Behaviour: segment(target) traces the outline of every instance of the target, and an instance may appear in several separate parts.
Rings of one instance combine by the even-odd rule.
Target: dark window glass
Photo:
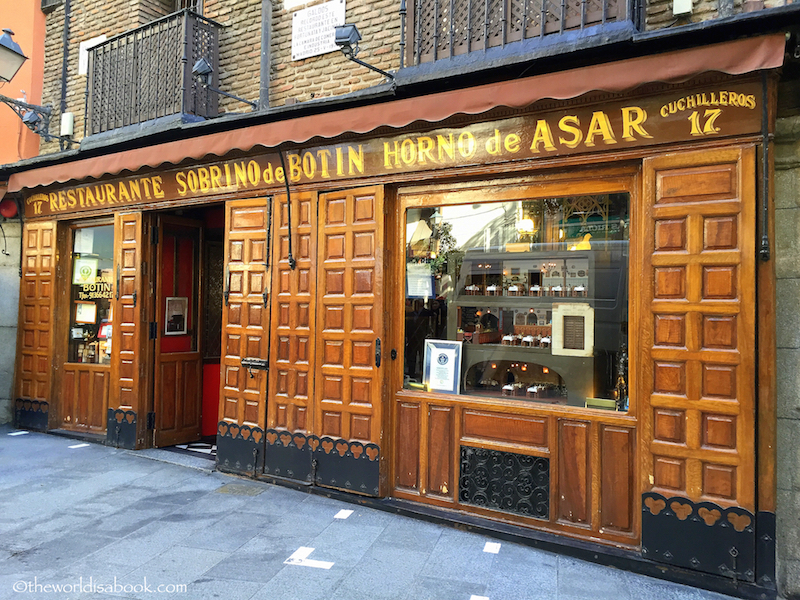
[[[114,225],[77,228],[73,230],[71,271],[70,269],[70,320],[68,350],[68,362],[75,362],[101,364],[109,364],[111,355],[113,322],[111,302],[114,289],[113,264]]]
[[[440,380],[434,384],[435,374],[457,378],[461,394],[620,410],[627,410],[627,363],[629,194],[607,194],[408,209],[406,220],[405,384],[406,389],[447,390]],[[447,345],[430,341],[461,342],[459,373],[444,368],[451,363]],[[435,352],[440,366],[432,363]]]

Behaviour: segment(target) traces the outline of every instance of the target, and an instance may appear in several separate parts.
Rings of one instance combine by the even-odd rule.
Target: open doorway
[[[154,248],[151,293],[153,305],[150,337],[153,342],[153,447],[175,447],[213,457],[219,406],[223,271],[224,211],[222,204],[157,213],[153,217]]]

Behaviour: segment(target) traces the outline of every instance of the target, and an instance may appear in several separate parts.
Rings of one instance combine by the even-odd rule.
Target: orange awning
[[[366,133],[383,126],[401,128],[417,121],[438,122],[458,114],[477,115],[498,107],[522,108],[542,99],[570,99],[593,91],[626,92],[650,82],[680,83],[705,72],[718,72],[733,75],[780,67],[783,63],[785,36],[780,33],[771,35],[630,59],[458,90],[293,118],[108,154],[103,156],[50,165],[12,174],[9,180],[9,191],[99,177],[170,163],[177,164],[187,158],[200,159],[208,155],[223,156],[233,150],[248,151],[258,146],[270,148],[286,142],[303,143],[314,137],[333,138],[345,133]]]

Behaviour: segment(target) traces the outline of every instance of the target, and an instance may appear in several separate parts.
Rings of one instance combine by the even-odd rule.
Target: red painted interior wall
[[[161,331],[160,340],[162,353],[193,351],[191,335],[165,335],[164,331],[166,320],[166,297],[188,297],[187,330],[192,330],[194,326],[194,305],[196,301],[196,293],[194,289],[194,272],[197,267],[194,263],[193,241],[188,238],[174,236],[165,230],[162,249],[160,309],[159,320]],[[176,264],[178,268],[176,281],[175,270]],[[177,250],[177,263],[175,254]]]
[[[220,402],[219,403],[221,371],[219,362],[204,364],[203,369],[203,386],[202,415],[201,434],[204,436],[212,436],[216,435],[219,418],[218,414]]]

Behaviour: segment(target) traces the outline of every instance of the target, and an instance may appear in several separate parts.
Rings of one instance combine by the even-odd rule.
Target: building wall
[[[291,61],[292,19],[293,12],[322,2],[310,2],[288,11],[284,9],[282,3],[276,3],[273,14],[271,61],[270,106],[281,106],[293,101],[301,102],[313,99],[344,94],[379,84],[384,80],[383,76],[348,60],[339,51],[296,61]],[[358,58],[386,71],[399,69],[400,31],[399,1],[393,0],[347,0],[345,22],[355,24],[362,36]]]
[[[777,484],[778,488],[777,521],[778,580],[780,590],[786,598],[800,598],[800,367],[800,278],[800,116],[778,119],[775,141],[775,215],[776,237],[775,243],[777,314],[777,434]]]
[[[252,0],[206,0],[203,15],[225,26],[220,30],[220,89],[254,102],[258,102],[261,83],[261,46],[262,4],[271,8],[271,27],[269,105],[273,107],[352,92],[381,83],[384,77],[345,59],[341,53],[333,52],[299,61],[291,61],[292,22],[295,11],[321,3],[313,2],[286,11],[283,4]],[[78,75],[79,43],[103,34],[109,38],[170,13],[175,3],[171,0],[71,0],[71,7],[67,85],[67,110],[75,116],[75,140],[83,139],[87,76]],[[348,0],[345,21],[357,24],[363,37],[360,58],[386,71],[399,68],[399,4],[394,0]],[[50,132],[57,135],[60,117],[63,29],[65,5],[61,5],[46,16],[43,102],[55,108]],[[250,112],[248,105],[220,95],[220,112]],[[58,142],[41,142],[41,153],[58,152]]]
[[[20,278],[19,274],[21,225],[19,221],[0,221],[5,237],[5,241],[0,236],[0,288],[3,292],[0,296],[0,424],[11,422],[13,418],[13,395],[14,375],[17,341],[17,330]]]
[[[260,87],[262,0],[204,0],[203,15],[225,26],[219,33],[220,57],[219,85],[222,90],[239,96],[253,102],[258,102]],[[219,96],[219,112],[243,113],[251,110],[249,106],[233,99]]]
[[[84,126],[86,75],[79,75],[79,43],[103,35],[110,37],[139,26],[140,20],[139,2],[128,0],[105,0],[100,2],[91,0],[71,0],[69,28],[66,111],[74,113],[74,140],[80,140],[83,136]],[[62,4],[47,15],[46,30],[43,102],[52,105],[54,114],[51,125],[51,133],[57,135],[59,131],[61,109],[62,63],[64,45],[63,32],[66,3]],[[41,153],[58,152],[59,143],[41,141]],[[153,5],[158,4],[155,0],[149,0],[146,4]]]
[[[40,2],[20,2],[16,0],[0,0],[1,27],[11,29],[14,33],[13,39],[20,45],[24,54],[29,58],[11,82],[0,84],[0,94],[13,98],[26,99],[29,104],[40,104],[42,97],[42,78],[44,57],[45,16],[40,9]],[[0,145],[0,164],[6,164],[38,155],[39,136],[27,129],[13,110],[6,106],[0,106],[0,129],[3,133],[3,139]]]

